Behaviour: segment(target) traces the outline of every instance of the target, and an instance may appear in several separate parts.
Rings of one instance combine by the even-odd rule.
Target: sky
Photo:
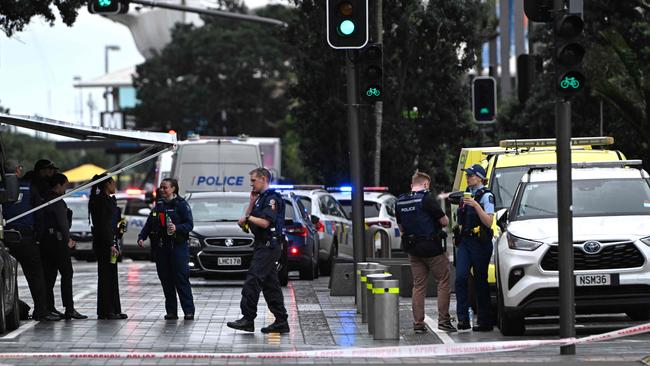
[[[24,30],[8,38],[0,32],[0,105],[9,109],[12,114],[36,115],[74,123],[81,123],[80,101],[83,97],[83,124],[88,125],[90,121],[88,102],[92,100],[97,107],[92,117],[93,125],[98,125],[99,111],[104,110],[103,89],[91,88],[78,89],[73,87],[75,76],[81,77],[82,81],[91,80],[104,74],[104,54],[106,45],[119,45],[120,51],[109,51],[109,71],[114,71],[141,63],[145,60],[138,51],[128,28],[98,15],[89,14],[83,6],[76,22],[70,28],[58,19],[52,28],[41,18],[34,18]],[[253,8],[265,5],[270,0],[245,0],[246,6]]]

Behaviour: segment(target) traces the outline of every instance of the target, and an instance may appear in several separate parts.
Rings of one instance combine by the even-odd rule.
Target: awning
[[[133,86],[133,77],[136,73],[136,66],[134,65],[129,67],[111,72],[93,79],[86,81],[82,81],[72,85],[77,88],[102,87],[116,87]]]
[[[71,183],[76,183],[88,181],[93,178],[94,175],[101,174],[107,170],[93,164],[84,164],[64,172],[63,173]]]

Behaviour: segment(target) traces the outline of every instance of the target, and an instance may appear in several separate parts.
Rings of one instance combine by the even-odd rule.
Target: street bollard
[[[375,280],[373,284],[372,296],[374,308],[373,313],[374,330],[373,335],[374,340],[399,340],[399,281],[394,279],[388,280]]]
[[[377,274],[368,274],[367,277],[366,289],[367,293],[366,295],[367,301],[368,317],[367,315],[368,323],[368,330],[369,334],[373,334],[374,330],[374,315],[373,317],[374,309],[374,303],[372,293],[374,286],[374,282],[378,280],[387,280],[392,278],[392,274],[388,273],[381,273]]]
[[[356,264],[355,286],[356,286],[355,296],[356,312],[361,314],[361,289],[362,291],[360,279],[361,270],[367,268],[372,265],[379,265],[378,263],[372,262],[361,262]]]
[[[361,270],[360,280],[361,288],[364,290],[360,290],[361,296],[361,307],[362,323],[367,323],[368,308],[367,307],[367,291],[365,290],[367,285],[367,275],[372,274],[379,274],[384,273],[385,270],[382,268],[369,268]]]

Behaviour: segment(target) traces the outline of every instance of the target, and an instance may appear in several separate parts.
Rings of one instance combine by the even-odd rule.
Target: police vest
[[[153,217],[151,232],[155,237],[161,239],[163,243],[183,243],[189,239],[189,234],[177,231],[172,235],[167,235],[167,228],[166,224],[167,216],[173,214],[178,218],[179,217],[177,209],[179,201],[183,198],[178,197],[166,202],[161,200],[157,202],[151,214]]]
[[[401,195],[398,200],[397,205],[400,221],[406,235],[401,239],[407,241],[404,246],[405,250],[410,254],[417,256],[426,257],[435,256],[441,254],[443,250],[440,239],[438,238],[439,224],[432,214],[423,209],[423,202],[429,193],[428,189]]]
[[[4,203],[2,205],[2,212],[6,221],[33,208],[32,201],[32,197],[29,182],[21,181],[19,189],[20,194],[18,199],[16,202]],[[8,225],[8,228],[23,229],[28,229],[33,228],[35,222],[34,213],[31,213],[19,219],[14,221]]]
[[[270,189],[268,189],[259,196],[251,213],[252,216],[261,217],[264,209],[270,204],[270,200],[275,200],[276,208],[276,219],[272,226],[265,228],[260,228],[254,225],[251,228],[257,240],[261,242],[265,242],[274,239],[279,239],[285,234],[285,227],[284,223],[285,219],[285,204],[281,194]]]
[[[463,215],[461,236],[478,238],[481,243],[487,242],[491,242],[493,235],[492,227],[485,226],[480,219],[477,212],[472,206],[467,205],[462,208],[461,214]],[[480,203],[483,196],[488,193],[493,194],[490,190],[485,187],[481,187],[474,195],[474,200]],[[467,192],[471,191],[470,190],[469,186],[466,191]]]

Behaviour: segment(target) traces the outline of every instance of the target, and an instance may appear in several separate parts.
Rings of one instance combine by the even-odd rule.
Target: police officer
[[[195,311],[191,286],[189,279],[189,234],[193,228],[193,219],[190,207],[186,200],[178,196],[179,188],[177,179],[166,178],[161,183],[158,192],[160,196],[138,237],[138,245],[144,248],[144,240],[151,235],[157,238],[154,249],[157,272],[165,295],[166,320],[178,320],[177,309],[177,293],[183,311],[185,320],[193,320]]]
[[[271,175],[267,169],[257,168],[249,173],[252,189],[249,206],[246,211],[246,215],[239,220],[240,226],[248,225],[255,236],[253,257],[242,291],[242,299],[240,305],[243,317],[236,321],[228,322],[227,326],[231,328],[250,332],[254,332],[254,320],[257,315],[257,306],[261,289],[270,310],[275,317],[275,321],[268,326],[261,329],[262,333],[286,333],[290,331],[282,292],[277,275],[276,264],[281,255],[282,248],[280,240],[284,232],[284,224],[285,206],[282,196],[268,187]]]
[[[491,227],[494,214],[494,195],[482,184],[486,177],[486,170],[479,164],[475,164],[465,170],[468,188],[464,197],[458,209],[458,222],[460,226],[460,241],[456,253],[456,276],[455,285],[457,301],[458,331],[464,331],[469,330],[471,326],[469,318],[468,282],[470,268],[473,268],[477,293],[478,315],[478,325],[473,327],[473,331],[491,331],[493,327],[491,316],[491,302],[487,280],[488,268],[493,249],[492,239],[493,233]]]
[[[20,243],[5,242],[11,253],[21,265],[31,293],[34,304],[34,310],[32,318],[39,321],[56,321],[61,320],[60,316],[48,312],[46,300],[45,282],[40,254],[35,239],[35,221],[34,214],[30,213],[6,225],[6,229],[19,231],[21,235]],[[14,172],[19,179],[20,196],[17,202],[2,203],[2,212],[6,221],[30,210],[34,207],[30,188],[31,182],[22,178],[23,166],[14,160],[8,160],[5,164],[5,171],[9,173]]]
[[[43,209],[43,225],[45,230],[40,243],[40,249],[46,285],[46,297],[49,310],[67,319],[87,319],[86,315],[81,314],[75,310],[73,298],[73,269],[70,256],[70,249],[74,247],[75,243],[70,237],[70,229],[72,212],[67,207],[66,203],[61,199]],[[67,176],[60,173],[54,173],[49,180],[50,190],[43,196],[46,202],[61,196],[65,193],[68,182]],[[57,276],[57,272],[61,274],[61,294],[63,306],[66,308],[65,313],[58,312],[55,307],[53,290]]]
[[[404,234],[402,239],[410,260],[413,283],[412,308],[414,320],[414,332],[419,333],[426,332],[424,308],[428,276],[431,271],[437,282],[438,328],[443,331],[450,332],[456,331],[455,327],[451,324],[449,312],[450,294],[450,263],[442,245],[443,233],[442,228],[448,224],[448,219],[429,190],[430,182],[429,175],[418,171],[411,178],[411,192],[400,196],[397,203],[396,216],[400,229]]]

